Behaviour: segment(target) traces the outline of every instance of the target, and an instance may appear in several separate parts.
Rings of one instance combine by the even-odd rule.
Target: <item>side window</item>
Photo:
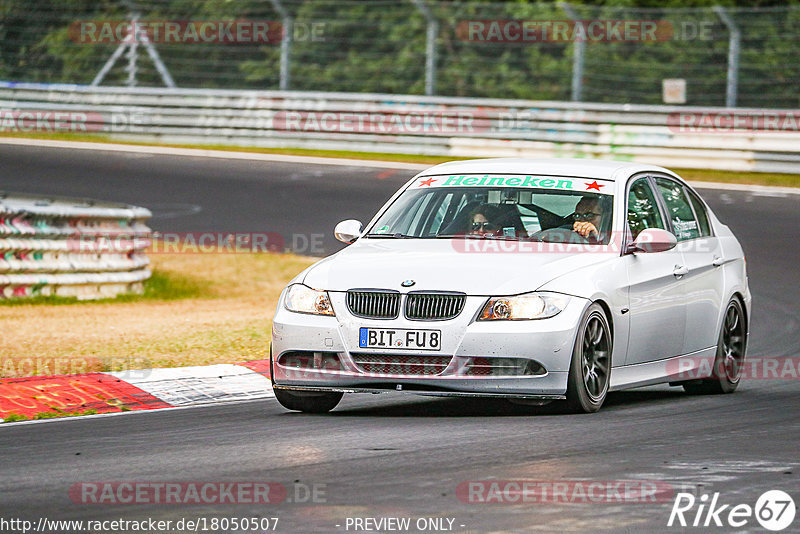
[[[711,235],[710,225],[706,209],[703,203],[697,195],[692,191],[687,189],[688,195],[694,209],[695,214],[697,218],[701,234],[703,237]]]
[[[693,210],[684,192],[684,188],[681,184],[665,178],[656,178],[657,187],[663,198],[666,204],[668,215],[671,221],[674,232],[678,241],[682,241],[696,238],[701,236],[699,224],[695,219]]]
[[[629,191],[627,213],[628,211],[628,222],[632,235],[633,240],[643,229],[654,228],[665,229],[655,196],[646,178],[640,178],[632,184]]]

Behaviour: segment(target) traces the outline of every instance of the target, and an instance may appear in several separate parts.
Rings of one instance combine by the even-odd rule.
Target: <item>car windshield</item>
[[[609,240],[613,202],[611,182],[577,178],[523,175],[483,175],[434,176],[419,178],[391,204],[366,234],[371,238],[476,238],[607,244]]]

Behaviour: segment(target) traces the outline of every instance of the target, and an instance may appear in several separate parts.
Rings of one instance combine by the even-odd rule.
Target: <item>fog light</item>
[[[315,370],[342,370],[342,365],[337,353],[327,352],[295,351],[290,351],[281,355],[277,361],[280,366],[294,369]]]
[[[464,372],[467,376],[530,376],[546,374],[546,369],[537,361],[525,358],[491,357],[472,357],[467,359]]]

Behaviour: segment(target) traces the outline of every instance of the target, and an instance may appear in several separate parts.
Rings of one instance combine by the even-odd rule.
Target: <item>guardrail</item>
[[[85,200],[61,198],[46,198],[0,192],[0,299],[39,296],[61,296],[91,299],[112,297],[124,293],[142,293],[143,283],[151,274],[145,250],[149,245],[150,230],[144,223],[152,214],[145,208]]]
[[[645,162],[674,167],[786,173],[800,173],[800,110],[776,110],[630,105],[344,93],[101,87],[0,82],[0,136],[4,132],[47,131],[97,132],[107,134],[113,139],[184,144],[232,145],[280,148],[301,148],[478,157],[591,157]]]

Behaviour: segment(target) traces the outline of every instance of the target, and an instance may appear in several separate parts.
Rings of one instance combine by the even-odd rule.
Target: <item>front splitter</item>
[[[471,392],[444,391],[404,388],[388,389],[342,387],[293,386],[285,386],[273,385],[274,389],[293,391],[322,392],[361,393],[369,393],[374,394],[394,392],[407,393],[424,396],[447,397],[497,398],[508,399],[543,400],[566,400],[566,395],[554,395],[534,394],[530,395]]]

